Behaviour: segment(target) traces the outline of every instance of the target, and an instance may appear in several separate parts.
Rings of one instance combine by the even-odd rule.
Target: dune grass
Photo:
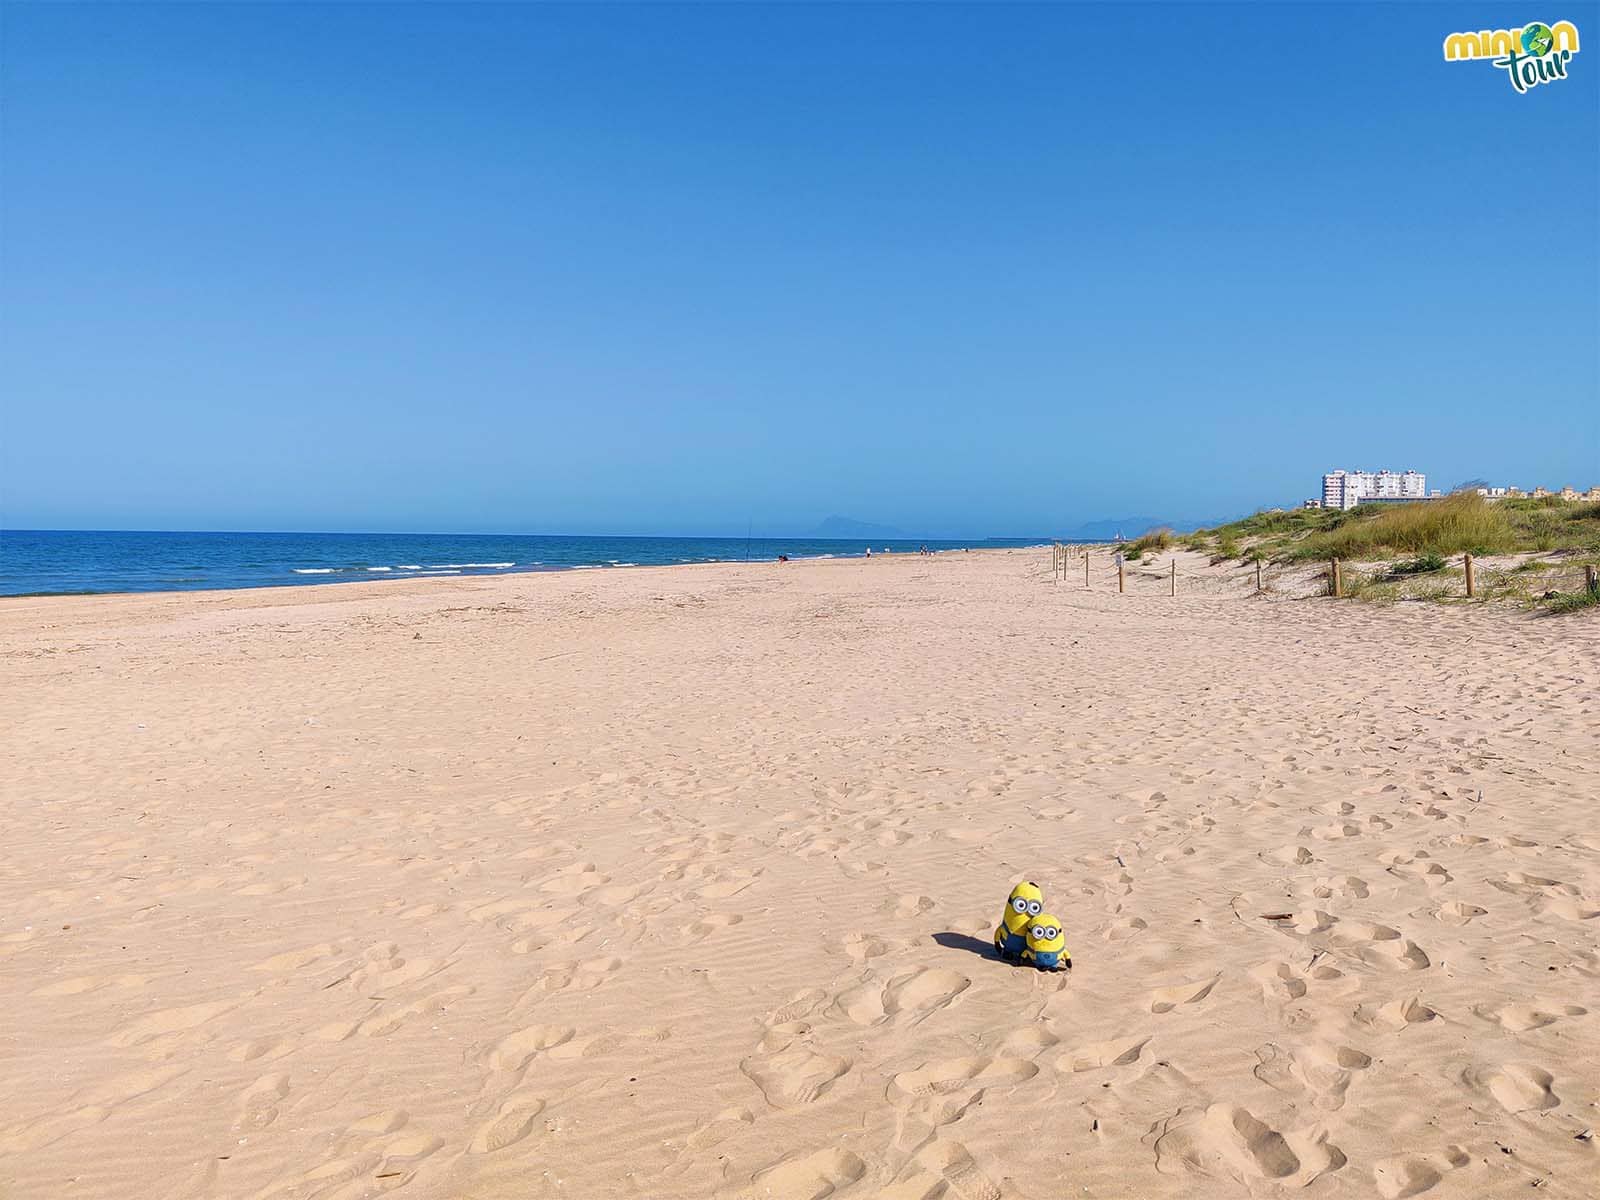
[[[1547,611],[1553,613],[1561,613],[1579,611],[1592,608],[1600,608],[1600,591],[1583,591],[1562,593],[1543,602]]]
[[[1176,540],[1172,530],[1167,527],[1161,527],[1148,531],[1122,550],[1127,561],[1137,561],[1147,553],[1166,551],[1174,545]]]
[[[1563,501],[1558,497],[1519,497],[1491,501],[1472,492],[1459,492],[1443,498],[1405,503],[1369,504],[1347,511],[1317,509],[1267,510],[1212,529],[1193,531],[1184,540],[1212,539],[1212,564],[1230,561],[1288,564],[1332,559],[1389,563],[1378,570],[1347,571],[1346,593],[1370,599],[1444,599],[1456,595],[1459,555],[1540,554],[1539,560],[1500,569],[1478,568],[1478,598],[1516,600],[1558,611],[1590,610],[1598,603],[1586,594],[1540,594],[1540,585],[1554,571],[1569,570],[1600,557],[1600,503]]]
[[[1482,555],[1511,552],[1517,548],[1517,535],[1506,513],[1474,493],[1459,493],[1440,499],[1416,503],[1381,506],[1369,514],[1362,509],[1353,510],[1352,519],[1327,530],[1305,536],[1282,556],[1294,560],[1329,558],[1373,559],[1399,554],[1445,556],[1468,552]]]
[[[1412,559],[1394,563],[1389,569],[1389,574],[1396,577],[1436,572],[1444,569],[1447,564],[1445,558],[1435,553],[1427,553]]]

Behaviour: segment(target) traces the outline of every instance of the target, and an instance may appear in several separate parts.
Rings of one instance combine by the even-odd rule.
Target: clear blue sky
[[[931,535],[1043,534],[1098,517],[1210,518],[1300,500],[1332,466],[1418,468],[1444,486],[1477,476],[1523,484],[1600,483],[1599,201],[1600,5],[905,6],[7,5],[3,6],[2,519],[12,527],[722,533],[806,531],[833,512]],[[1585,38],[1567,79],[1518,96],[1492,65],[1443,62],[1445,33],[1562,18]]]

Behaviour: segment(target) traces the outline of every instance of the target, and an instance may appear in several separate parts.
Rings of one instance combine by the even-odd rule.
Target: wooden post
[[[1475,571],[1473,557],[1469,552],[1464,557],[1464,561],[1466,584],[1466,594],[1470,598],[1475,596]]]
[[[1262,571],[1261,562],[1258,558],[1255,564],[1255,586],[1257,595],[1262,592]]]
[[[1331,586],[1332,594],[1336,599],[1343,596],[1341,567],[1339,561],[1336,557],[1331,560]]]
[[[1600,594],[1600,567],[1593,565],[1587,565],[1585,569],[1586,583],[1586,590],[1592,594]]]
[[[1170,595],[1175,597],[1176,593],[1176,563],[1175,558],[1171,561],[1170,568]]]
[[[1119,559],[1118,566],[1118,580],[1119,594],[1125,592],[1125,563]]]
[[[1090,573],[1090,554],[1086,547],[1084,554],[1084,563],[1085,585],[1086,589],[1091,588]]]

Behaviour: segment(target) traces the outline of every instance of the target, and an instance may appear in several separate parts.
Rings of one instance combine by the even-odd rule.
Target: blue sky
[[[316,529],[675,533],[805,532],[834,512],[930,535],[1037,534],[1122,514],[1195,521],[1298,500],[1333,466],[1425,469],[1433,482],[1600,483],[1599,6],[1446,5],[790,6],[6,6],[3,12],[0,515],[9,527]],[[1567,79],[1518,96],[1492,65],[1442,61],[1445,33],[1565,18],[1586,38]]]

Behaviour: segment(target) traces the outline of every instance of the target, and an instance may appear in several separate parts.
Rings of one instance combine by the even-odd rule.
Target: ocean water
[[[438,576],[496,575],[513,572],[772,559],[783,553],[795,558],[860,556],[865,552],[865,542],[822,539],[609,537],[502,535],[32,531],[0,530],[0,595],[82,594],[279,586]],[[933,549],[1034,544],[1038,539],[990,539],[981,541],[889,541],[873,544],[873,551],[915,552],[923,543]]]

